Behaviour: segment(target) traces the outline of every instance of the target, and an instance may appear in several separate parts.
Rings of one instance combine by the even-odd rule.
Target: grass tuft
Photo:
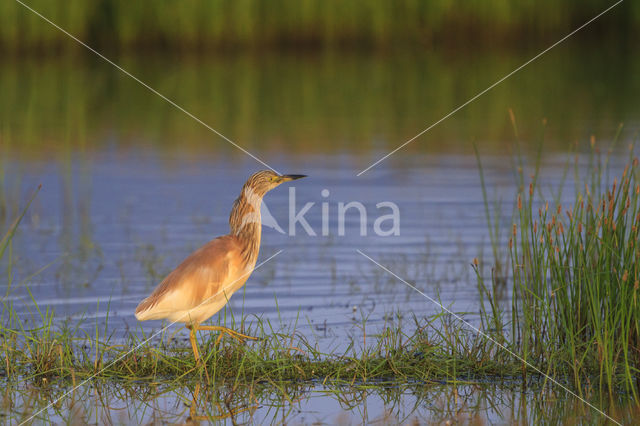
[[[586,172],[581,175],[579,164],[580,156],[576,155],[574,167],[576,187],[571,204],[561,205],[559,193],[554,199],[544,197],[539,186],[539,171],[537,167],[528,185],[520,185],[516,195],[514,219],[508,241],[508,273],[491,279],[491,292],[487,289],[485,280],[476,265],[476,270],[481,292],[487,296],[483,313],[483,322],[498,330],[513,351],[541,369],[566,378],[578,389],[587,384],[597,384],[598,390],[610,394],[623,389],[637,400],[640,374],[640,309],[638,292],[640,287],[640,250],[638,246],[640,227],[640,171],[637,157],[633,157],[633,146],[629,148],[629,158],[622,174],[609,181],[609,153],[603,158],[592,139]],[[504,285],[505,275],[511,278],[510,311],[504,315],[500,311],[500,301],[493,297]],[[519,168],[520,177],[524,183],[523,170]]]

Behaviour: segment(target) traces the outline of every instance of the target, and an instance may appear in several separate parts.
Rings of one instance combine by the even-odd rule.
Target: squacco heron
[[[263,196],[269,191],[282,183],[305,177],[305,175],[280,175],[268,169],[253,174],[243,186],[240,196],[234,202],[229,219],[230,233],[214,239],[190,255],[157,286],[149,297],[140,302],[135,311],[135,316],[139,321],[162,319],[185,323],[190,332],[190,341],[196,361],[200,360],[195,333],[199,330],[207,330],[220,332],[216,345],[224,334],[239,340],[255,339],[225,327],[217,326],[204,326],[200,324],[218,312],[229,300],[233,293],[244,285],[254,268],[259,252],[261,237],[261,221],[260,208]]]

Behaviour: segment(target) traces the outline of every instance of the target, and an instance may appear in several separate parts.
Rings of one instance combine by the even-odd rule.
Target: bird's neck
[[[253,192],[251,189],[243,188],[241,195],[235,200],[229,219],[230,231],[231,235],[237,237],[242,246],[242,256],[246,265],[253,267],[257,259],[259,251],[261,238],[261,218],[260,209],[262,200],[262,196]]]

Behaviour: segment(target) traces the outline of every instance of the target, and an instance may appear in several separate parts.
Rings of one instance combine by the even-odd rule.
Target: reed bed
[[[478,279],[483,294],[487,295],[483,311],[484,324],[498,330],[513,351],[530,363],[555,376],[564,377],[577,388],[596,384],[597,390],[610,393],[625,391],[638,401],[640,373],[640,310],[638,293],[640,286],[640,250],[638,246],[640,227],[640,180],[638,158],[633,156],[633,146],[629,147],[630,156],[623,172],[617,177],[610,177],[610,152],[602,156],[592,139],[589,154],[575,156],[573,200],[568,206],[559,203],[562,187],[546,198],[540,183],[540,167],[537,161],[527,186],[521,166],[518,176],[520,187],[516,195],[513,224],[509,232],[506,261],[498,262],[493,269],[490,291],[485,285],[485,280],[478,269]],[[501,301],[498,297],[510,283],[511,287],[510,297]],[[587,157],[587,167],[580,167],[579,161]],[[493,253],[502,253],[498,247]],[[496,224],[495,217],[489,224]]]

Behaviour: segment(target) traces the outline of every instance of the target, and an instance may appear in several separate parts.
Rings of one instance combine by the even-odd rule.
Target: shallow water
[[[230,299],[233,312],[259,316],[272,322],[290,324],[299,316],[301,325],[327,345],[361,332],[363,318],[369,326],[382,323],[396,311],[423,316],[441,309],[357,253],[359,249],[429,294],[440,297],[443,303],[458,312],[473,312],[478,301],[470,266],[471,259],[489,251],[481,192],[472,158],[452,157],[433,164],[398,171],[381,168],[379,176],[355,178],[352,170],[336,171],[317,162],[296,161],[295,171],[304,171],[310,177],[291,186],[278,188],[267,195],[265,204],[286,235],[264,225],[260,263],[282,249],[282,253],[255,271],[242,292]],[[53,264],[27,284],[41,309],[54,308],[58,318],[84,319],[88,330],[103,324],[108,315],[111,328],[138,327],[132,310],[172,268],[193,250],[218,235],[228,233],[227,214],[252,164],[235,165],[204,159],[201,163],[173,161],[175,170],[165,170],[155,158],[138,156],[134,162],[103,153],[99,161],[89,165],[90,173],[80,178],[77,164],[71,165],[70,180],[80,185],[90,183],[90,199],[82,200],[84,212],[47,208],[61,204],[65,191],[55,168],[47,165],[36,175],[23,174],[25,188],[38,182],[44,185],[14,246],[14,275],[25,276],[37,265]],[[376,208],[376,202],[391,201],[399,207],[399,235],[376,236],[371,222],[390,211]],[[338,230],[338,202],[361,201],[367,212],[366,236],[361,236],[362,219],[355,210],[346,215],[344,236]],[[294,189],[296,212],[309,201],[315,203],[304,216],[316,236],[309,235],[298,223],[292,236],[289,229],[289,203]],[[34,306],[24,286],[14,285],[11,291],[14,308],[25,319]],[[488,179],[507,182],[511,173],[488,163]],[[322,236],[322,203],[328,205],[329,236]],[[148,331],[159,328],[159,320],[140,324]],[[321,195],[323,190],[329,190],[328,198]],[[448,174],[450,179],[436,178]]]
[[[547,193],[561,185],[571,143],[595,134],[603,147],[613,139],[619,121],[627,122],[621,137],[625,144],[638,126],[638,105],[631,94],[637,82],[631,77],[640,60],[629,60],[615,76],[607,72],[615,58],[598,50],[579,49],[569,54],[552,53],[383,163],[359,177],[358,172],[524,61],[529,52],[511,52],[461,60],[435,54],[378,56],[262,57],[120,59],[129,69],[282,172],[306,174],[310,177],[273,190],[264,201],[283,233],[264,225],[259,263],[282,249],[281,253],[254,272],[243,290],[233,297],[224,315],[245,316],[248,326],[258,317],[285,328],[293,325],[323,351],[341,351],[390,322],[401,323],[410,333],[414,318],[441,312],[442,308],[361,255],[358,249],[448,308],[475,322],[480,304],[471,262],[477,256],[485,266],[493,263],[478,169],[470,142],[477,140],[489,191],[507,233],[514,201],[516,145],[507,110],[512,107],[516,115],[528,174],[543,120],[548,119],[540,187]],[[2,293],[27,325],[40,322],[30,292],[41,310],[54,309],[56,321],[79,322],[91,334],[97,325],[116,341],[131,330],[158,331],[164,324],[159,321],[138,323],[132,314],[135,307],[180,260],[210,239],[228,232],[228,211],[250,173],[264,168],[156,97],[93,58],[21,62],[1,65],[2,113],[0,218],[5,228],[37,185],[43,184],[11,247],[11,283],[3,279]],[[342,422],[343,406],[314,388],[304,404],[285,415],[294,422]],[[375,236],[374,221],[390,211],[375,207],[380,202],[393,202],[399,209],[399,235]],[[305,217],[317,235],[311,237],[299,223],[293,236],[289,229],[290,188],[295,188],[296,212],[307,202],[314,203]],[[421,405],[416,415],[408,409],[415,400],[401,395],[393,419],[409,423],[414,417],[439,419],[430,405]],[[346,215],[344,235],[339,234],[338,203],[361,202],[367,214],[366,235],[361,235],[362,221],[353,209]],[[367,422],[387,415],[387,407],[373,396]],[[175,415],[180,405],[174,396],[154,402]],[[620,150],[611,158],[614,172],[624,160]],[[323,235],[323,203],[327,205],[328,235]],[[561,199],[571,199],[571,173]],[[272,411],[262,411],[258,419],[276,419]],[[512,390],[497,390],[497,394],[510,398]],[[360,400],[357,411],[367,406]],[[139,421],[125,416],[123,422]]]
[[[409,328],[414,316],[421,317],[441,312],[441,307],[360,254],[359,250],[454,312],[466,313],[471,321],[480,308],[475,277],[470,264],[475,256],[490,266],[492,254],[475,158],[464,156],[412,157],[402,170],[381,166],[373,176],[354,177],[355,168],[333,168],[334,157],[326,156],[311,161],[298,158],[288,163],[273,161],[275,168],[306,172],[309,178],[275,189],[266,196],[265,205],[284,233],[264,225],[259,265],[282,249],[281,253],[256,270],[241,292],[236,293],[229,303],[231,314],[262,318],[277,326],[298,323],[298,328],[327,351],[339,349],[364,333],[363,322],[370,334],[386,323],[404,317]],[[61,179],[55,165],[42,165],[38,173],[24,172],[22,176],[24,188],[44,184],[13,247],[14,279],[10,294],[15,311],[23,318],[38,322],[27,288],[32,292],[41,310],[54,309],[57,319],[83,320],[88,331],[98,328],[114,333],[141,326],[145,331],[159,330],[161,321],[137,322],[133,316],[135,307],[169,271],[193,250],[216,236],[228,233],[228,211],[253,163],[231,164],[204,158],[199,162],[173,159],[171,170],[161,166],[161,160],[148,154],[134,155],[136,161],[101,152],[98,160],[85,159],[85,164],[72,163],[67,177]],[[508,230],[515,189],[508,157],[485,158],[485,179],[502,204],[504,228]],[[374,221],[392,210],[375,207],[378,202],[391,202],[399,207],[398,235],[381,236],[374,233]],[[543,171],[541,187],[559,187],[564,169],[563,165],[551,162]],[[360,201],[367,216],[363,234],[363,219],[354,209],[345,214],[344,234],[339,229],[338,202]],[[289,208],[299,212],[305,203],[314,203],[304,216],[315,235],[310,235],[298,221],[292,233],[289,224]],[[20,281],[41,265],[51,265],[27,284]],[[64,206],[67,191],[72,191],[73,206]],[[328,236],[322,236],[323,215],[328,221]],[[385,230],[391,228],[390,220],[379,225]],[[564,191],[564,199],[570,199],[571,189]],[[71,188],[65,188],[64,179],[72,181]]]

